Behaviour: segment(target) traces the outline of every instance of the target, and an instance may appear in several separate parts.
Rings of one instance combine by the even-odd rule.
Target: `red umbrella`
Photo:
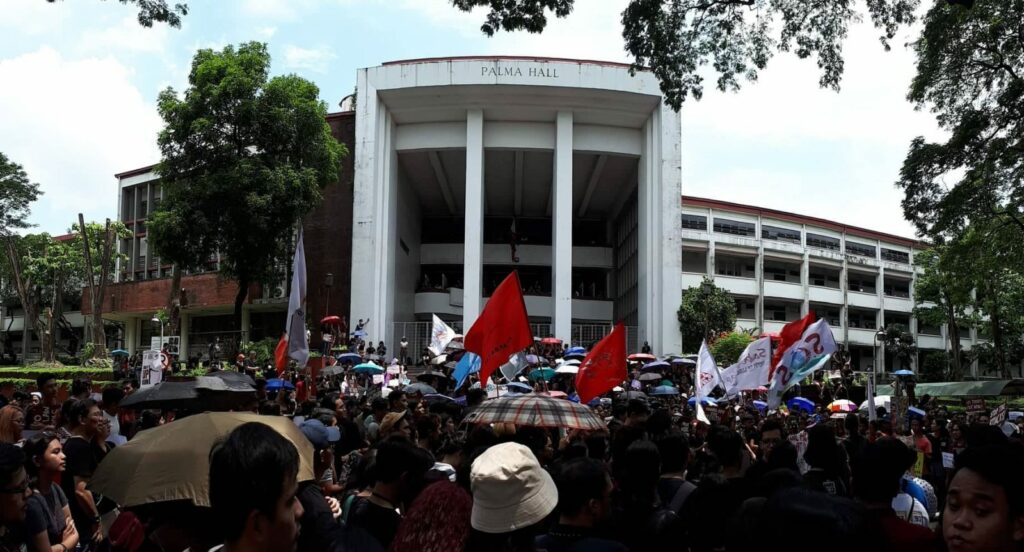
[[[326,317],[321,320],[321,324],[326,325],[341,325],[341,320],[338,316],[332,315]]]
[[[546,337],[542,339],[541,339],[540,343],[542,344],[549,345],[556,345],[561,344],[561,340],[557,338],[551,337]]]
[[[635,353],[628,356],[628,360],[633,361],[650,362],[658,359],[653,355],[645,353]]]

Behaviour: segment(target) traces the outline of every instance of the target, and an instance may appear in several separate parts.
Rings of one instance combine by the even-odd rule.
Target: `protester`
[[[328,426],[316,419],[302,421],[299,428],[313,447],[314,479],[299,483],[297,497],[303,511],[300,520],[300,530],[298,540],[298,551],[326,551],[337,538],[341,527],[336,520],[335,511],[340,515],[340,506],[336,499],[326,498],[321,490],[320,483],[324,474],[333,464],[333,455],[332,444],[340,440],[340,432],[337,427]]]
[[[12,551],[23,550],[26,540],[25,524],[27,508],[27,500],[32,491],[29,485],[25,468],[25,457],[21,448],[9,443],[0,443],[0,549]]]
[[[956,460],[954,476],[951,481],[942,520],[942,533],[948,552],[1013,551],[1021,550],[1024,539],[1024,472],[1020,471],[1024,463],[1024,450],[1018,444],[995,444],[966,449]]]
[[[297,498],[299,455],[294,445],[268,426],[257,422],[250,422],[237,427],[221,442],[215,445],[210,454],[209,493],[211,506],[222,530],[223,552],[284,552],[296,550],[300,519],[304,509]]]
[[[69,501],[71,514],[81,542],[84,546],[102,539],[99,510],[94,495],[87,487],[89,482],[99,463],[95,439],[99,434],[103,419],[101,412],[92,399],[74,400],[68,411],[68,419],[71,436],[65,441],[63,451],[66,458],[66,469],[61,478],[61,487]]]
[[[806,487],[834,496],[847,496],[847,484],[845,474],[845,460],[841,454],[841,448],[831,427],[823,424],[819,424],[808,430],[808,441],[807,448],[804,454],[804,460],[811,468],[803,475]]]
[[[22,440],[22,434],[25,422],[25,416],[23,410],[16,406],[8,405],[0,408],[0,443],[19,444]]]
[[[621,543],[600,537],[599,533],[604,523],[611,517],[613,484],[604,463],[590,458],[577,458],[564,463],[556,469],[554,479],[558,493],[558,523],[545,534],[536,539],[537,548],[550,552],[624,552],[628,549]]]
[[[41,396],[38,403],[30,406],[27,411],[28,424],[30,430],[54,429],[57,424],[57,416],[61,408],[61,404],[57,397],[57,386],[56,377],[51,374],[40,374],[36,379],[37,389]]]
[[[461,487],[449,481],[440,481],[427,486],[416,499],[402,520],[394,539],[389,547],[389,552],[449,552],[460,551],[464,549],[470,533],[470,519],[473,501],[471,495]]]
[[[910,452],[904,444],[892,438],[883,438],[865,446],[861,467],[858,472],[854,472],[854,486],[856,499],[866,508],[869,526],[895,551],[922,552],[935,550],[934,543],[934,536],[928,529],[910,523],[907,519],[898,517],[892,506],[892,501],[899,491],[901,478],[907,467],[907,459]]]
[[[26,469],[32,483],[32,493],[28,500],[28,508],[26,516],[26,531],[29,549],[35,552],[64,552],[75,549],[79,541],[79,535],[72,517],[68,499],[59,485],[60,479],[66,468],[65,457],[60,440],[55,432],[43,431],[27,440],[24,446],[26,457]]]
[[[639,440],[630,444],[621,460],[621,476],[614,503],[613,528],[614,536],[632,550],[675,550],[684,542],[683,529],[679,516],[661,503],[658,496],[661,468],[661,457],[657,446],[649,441]]]

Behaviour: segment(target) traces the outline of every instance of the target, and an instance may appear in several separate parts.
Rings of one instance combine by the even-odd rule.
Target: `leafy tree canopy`
[[[31,226],[26,220],[30,211],[29,207],[42,193],[39,189],[39,185],[31,181],[22,166],[10,160],[7,156],[0,152],[0,237],[8,236],[16,230],[25,229]]]
[[[282,260],[289,257],[294,226],[321,201],[321,189],[338,179],[341,158],[348,153],[344,146],[335,140],[326,121],[327,105],[318,99],[319,89],[312,83],[293,74],[269,78],[270,58],[265,44],[252,42],[218,51],[203,48],[194,56],[187,89],[182,97],[170,87],[160,94],[158,108],[165,125],[157,140],[163,157],[156,170],[162,177],[164,198],[148,226],[150,243],[162,258],[186,268],[200,266],[216,252],[221,254],[221,273],[240,283],[234,311],[238,319],[249,284],[282,277]]]
[[[165,23],[176,28],[180,28],[181,22],[181,17],[187,15],[188,11],[188,6],[184,3],[176,3],[172,6],[165,0],[118,0],[120,3],[128,5],[135,5],[139,8],[138,17],[139,24],[145,27],[152,27],[154,22]],[[54,3],[58,0],[46,0],[50,3]]]
[[[736,363],[743,351],[755,339],[749,333],[733,331],[718,338],[711,346],[712,354],[717,363],[725,366],[729,366]]]
[[[682,303],[677,312],[677,318],[679,322],[683,340],[682,344],[684,351],[695,352],[699,350],[701,341],[715,335],[734,330],[736,321],[735,302],[726,289],[717,287],[710,279],[705,278],[701,286],[691,287],[683,292]]]

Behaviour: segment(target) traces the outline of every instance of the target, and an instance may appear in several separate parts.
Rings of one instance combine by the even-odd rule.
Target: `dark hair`
[[[394,404],[399,401],[406,401],[406,392],[402,390],[393,390],[388,396],[387,400],[389,405]]]
[[[859,431],[860,427],[860,421],[858,416],[854,413],[849,413],[844,419],[844,427],[851,438],[855,439],[859,439],[860,435]]]
[[[603,498],[608,482],[609,476],[603,462],[589,458],[576,458],[562,463],[557,467],[553,476],[558,492],[558,507],[560,514],[576,515],[590,500]]]
[[[83,393],[87,393],[91,392],[92,383],[90,379],[86,378],[79,377],[73,379],[71,389],[71,395],[76,396]]]
[[[47,431],[43,431],[34,435],[25,441],[22,446],[25,456],[25,463],[26,471],[30,477],[37,477],[39,474],[39,468],[34,461],[35,459],[43,456],[51,443],[55,440],[59,441],[59,437],[55,432]]]
[[[888,502],[899,493],[900,481],[907,468],[914,462],[916,455],[901,442],[892,438],[883,438],[865,445],[861,462],[858,463],[858,469],[854,474],[854,495],[863,500],[874,502]]]
[[[1020,466],[1024,465],[1024,447],[1015,443],[1007,443],[966,448],[956,459],[954,475],[963,469],[968,469],[987,481],[1003,489],[1006,494],[1011,516],[1016,516],[1024,511],[1024,473],[1020,471]]]
[[[97,404],[94,400],[86,398],[88,399],[75,400],[68,409],[69,428],[75,428],[82,424],[82,420],[88,416],[91,409],[97,406]]]
[[[797,460],[798,458],[798,452],[794,444],[788,440],[784,440],[772,447],[770,456],[767,461],[767,465],[770,470],[777,469],[786,469],[795,471],[799,471]]]
[[[388,410],[388,402],[384,399],[380,397],[377,397],[372,400],[370,404],[370,408],[372,411],[379,410]],[[380,421],[378,419],[378,424]]]
[[[474,388],[466,391],[467,406],[476,406],[482,403],[487,397],[486,390],[478,388]]]
[[[162,415],[162,411],[158,410],[147,409],[142,411],[140,417],[140,430],[150,429],[158,426]]]
[[[21,448],[9,443],[0,443],[0,486],[4,487],[8,487],[19,470],[23,469],[25,462],[25,455]]]
[[[439,431],[441,427],[441,419],[439,415],[435,414],[429,414],[418,418],[415,422],[416,435],[420,438],[428,438],[435,432]]]
[[[418,447],[405,437],[401,436],[388,437],[378,445],[374,470],[374,474],[377,480],[386,483],[391,483],[395,481],[404,473],[408,473],[414,478],[423,476],[433,465],[434,461],[430,453]]]
[[[690,455],[690,450],[685,437],[679,432],[672,432],[659,439],[657,443],[661,458],[662,468],[662,473],[669,473],[680,472],[684,470],[688,464]]]
[[[104,406],[119,404],[124,397],[124,391],[121,387],[108,386],[102,390],[102,401]]]
[[[819,424],[807,430],[808,442],[804,455],[804,459],[810,467],[821,469],[833,476],[839,475],[842,456],[832,427],[826,424]]]
[[[323,397],[320,402],[320,408],[328,409],[334,411],[336,406],[336,402],[340,397],[340,393],[336,392],[330,392]]]
[[[46,383],[52,380],[56,380],[56,376],[51,373],[43,373],[38,375],[36,379],[37,389],[41,393]]]
[[[722,466],[736,466],[741,462],[742,452],[744,446],[743,439],[738,433],[724,426],[713,426],[708,438],[708,447],[718,460]]]
[[[660,475],[661,458],[657,446],[649,441],[641,440],[631,443],[622,458],[623,465],[615,468],[617,473],[621,473],[620,486],[630,501],[644,502],[648,498],[653,498],[653,494],[656,490]]]
[[[768,431],[779,431],[781,436],[784,438],[786,436],[785,429],[779,421],[775,419],[769,419],[765,420],[761,427],[761,434]]]
[[[258,414],[262,415],[266,415],[281,416],[281,409],[280,404],[274,401],[268,400],[264,400],[259,403],[258,408]]]
[[[627,416],[650,414],[650,408],[647,402],[641,399],[630,399],[626,410]]]
[[[226,438],[214,445],[210,454],[209,483],[209,496],[214,515],[220,521],[225,539],[229,541],[237,540],[243,533],[249,513],[254,509],[273,518],[277,502],[288,485],[298,477],[299,455],[296,447],[287,439],[268,426],[258,422],[249,422],[236,427]]]

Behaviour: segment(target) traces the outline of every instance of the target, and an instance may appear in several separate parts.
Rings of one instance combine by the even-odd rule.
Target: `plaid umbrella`
[[[503,397],[486,401],[467,415],[464,421],[470,423],[510,423],[522,426],[573,428],[587,430],[606,429],[606,424],[586,406],[570,401],[537,394],[526,394]]]

